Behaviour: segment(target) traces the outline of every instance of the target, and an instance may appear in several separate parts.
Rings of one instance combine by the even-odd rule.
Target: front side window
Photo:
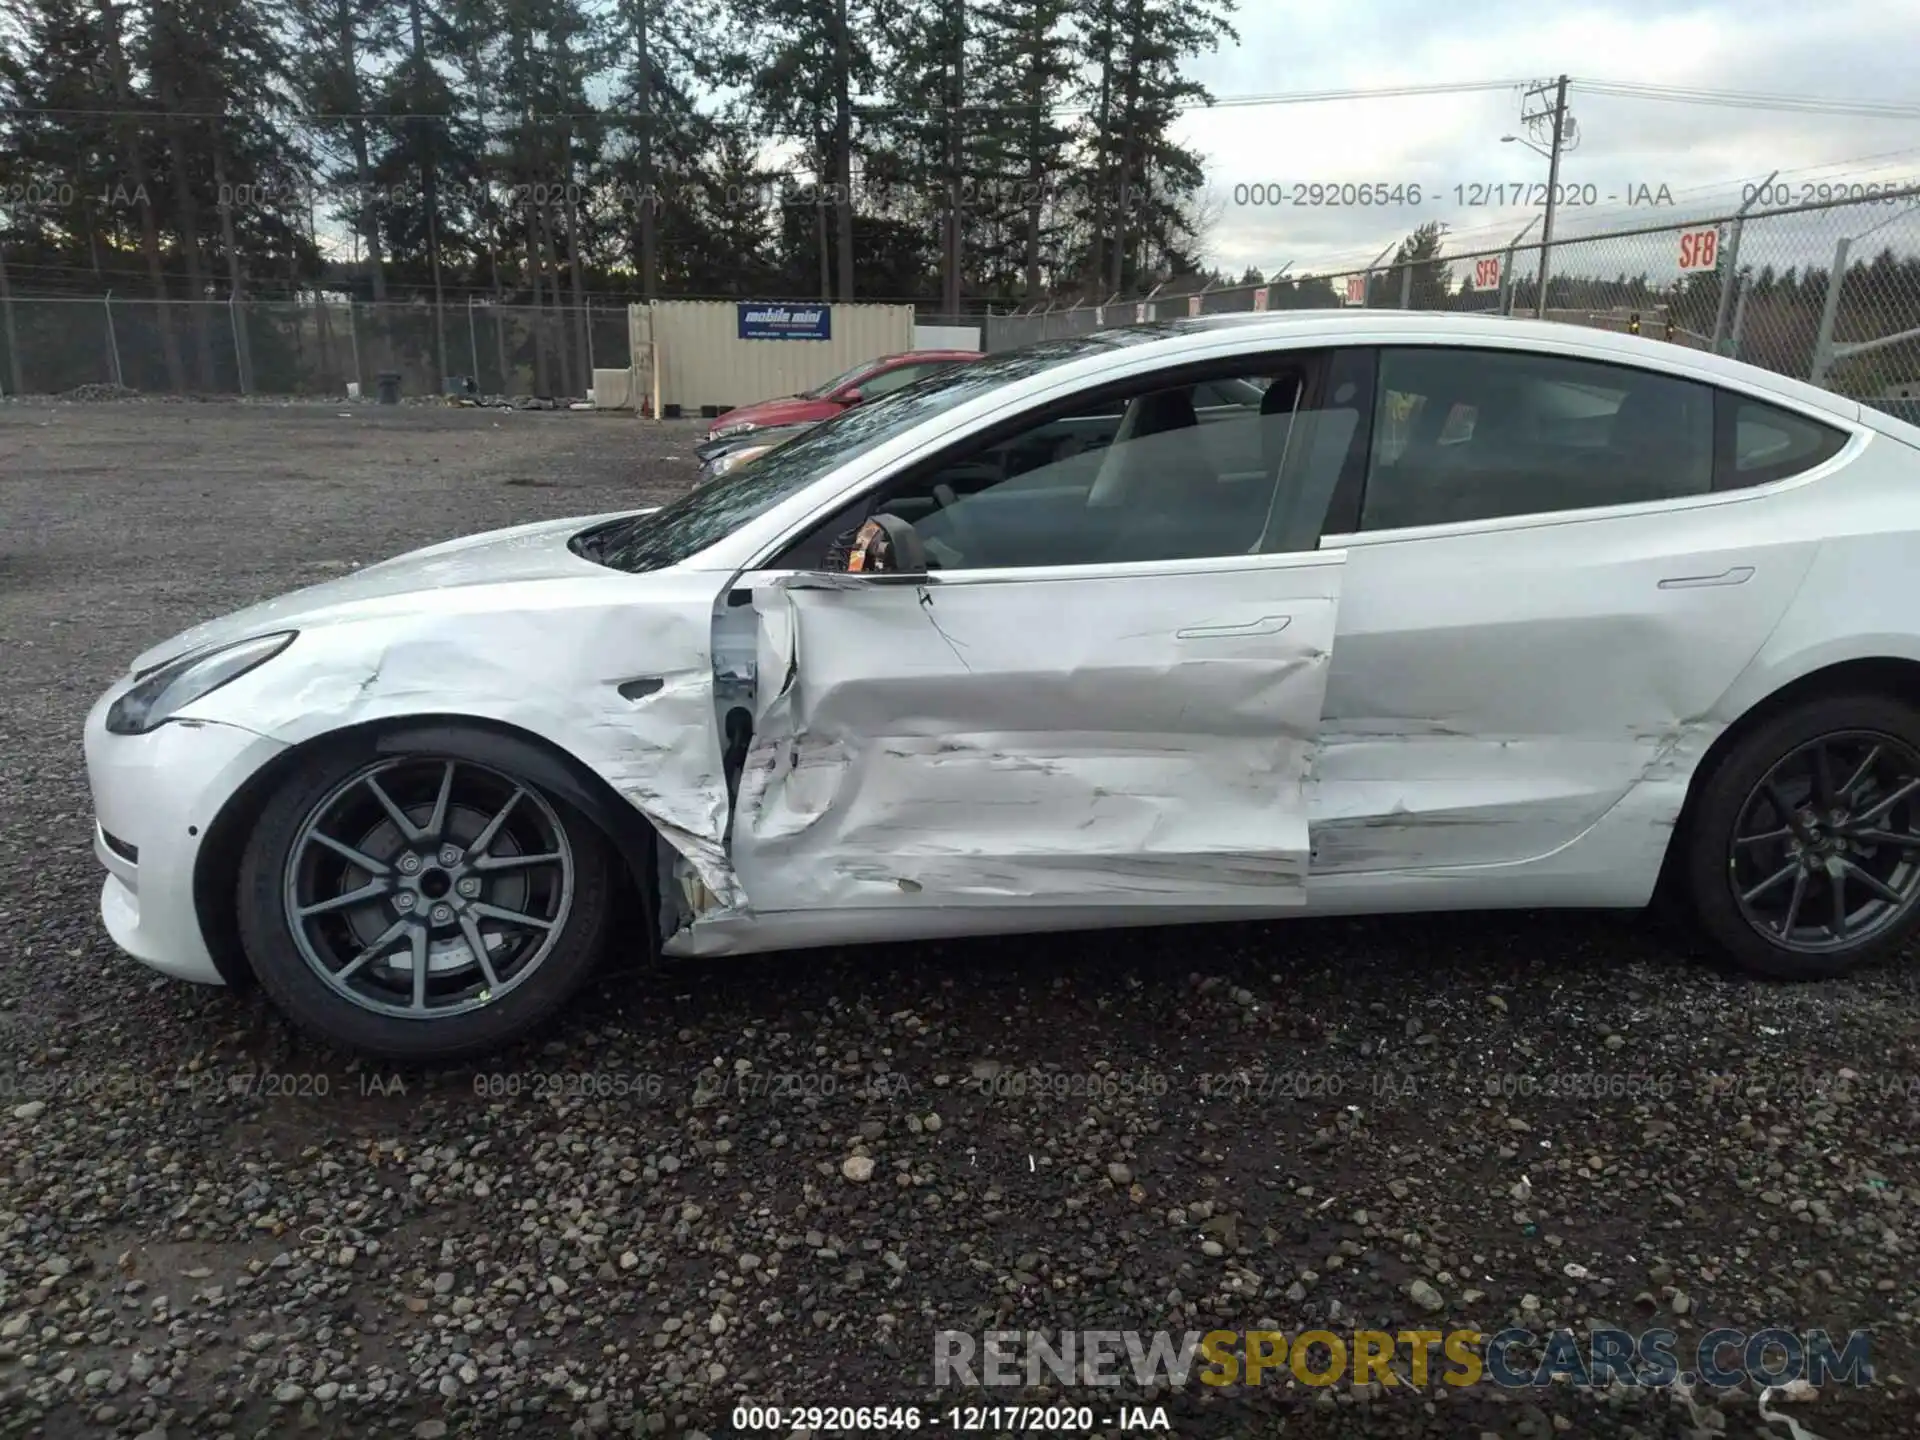
[[[1008,384],[1114,347],[1129,346],[1158,338],[1154,331],[1119,329],[1032,344],[929,376],[925,383],[847,410],[655,512],[603,523],[574,536],[571,547],[585,559],[630,572],[652,571],[684,562],[828,474],[937,415]]]
[[[1714,391],[1703,384],[1621,366],[1515,351],[1413,347],[1381,351],[1374,430],[1361,515],[1361,530],[1394,529],[1655,501],[1705,493],[1714,486]]]
[[[876,367],[878,362],[870,360],[861,363],[808,390],[801,392],[801,398],[814,399],[825,399],[854,384]]]
[[[862,522],[880,512],[909,521],[926,547],[931,568],[945,570],[1077,566],[1248,555],[1271,549],[1312,549],[1362,418],[1355,385],[1343,385],[1337,404],[1322,404],[1326,368],[1318,357],[1293,354],[1252,358],[1236,373],[1185,371],[1094,392],[970,441],[864,497],[793,548],[775,568],[837,568],[836,559]]]

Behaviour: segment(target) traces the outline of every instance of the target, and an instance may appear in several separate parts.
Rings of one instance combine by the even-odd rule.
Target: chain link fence
[[[1569,323],[1628,330],[1728,355],[1904,412],[1920,402],[1920,187],[1825,202],[1557,238],[1544,252],[1536,241],[1242,286],[1054,305],[983,317],[988,350],[1174,316],[1344,306],[1534,315]],[[147,393],[343,397],[352,382],[369,396],[394,375],[404,396],[476,390],[480,395],[584,397],[594,369],[630,365],[626,307],[465,304],[137,300],[108,297],[0,299],[0,391],[57,395],[84,385],[116,385]]]
[[[149,394],[345,397],[351,383],[369,398],[378,392],[383,376],[395,377],[402,397],[472,392],[482,396],[582,398],[592,383],[592,369],[624,369],[630,364],[627,306],[541,307],[485,304],[353,304],[337,301],[150,301],[109,296],[81,298],[12,298],[0,304],[0,392],[59,395],[87,385],[112,385]]]
[[[1545,248],[1545,307],[1541,307],[1542,249],[1538,241],[1412,260],[1406,263],[1279,279],[1265,284],[1113,298],[1099,304],[1050,305],[987,318],[986,348],[1000,351],[1039,339],[1083,334],[1101,328],[1191,315],[1345,307],[1514,314],[1638,333],[1724,354],[1903,412],[1920,396],[1920,191],[1919,187],[1826,203],[1720,215],[1558,239]]]

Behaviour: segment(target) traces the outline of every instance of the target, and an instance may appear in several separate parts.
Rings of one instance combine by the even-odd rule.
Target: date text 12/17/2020
[[[737,1405],[731,1415],[734,1433],[895,1433],[926,1430],[965,1433],[1082,1433],[1112,1430],[1147,1433],[1166,1433],[1172,1424],[1166,1407],[1150,1404],[957,1405],[942,1408],[911,1403],[888,1405],[821,1405],[817,1406]]]
[[[1556,207],[1581,208],[1616,205],[1640,208],[1670,207],[1677,202],[1668,183],[1631,182],[1606,185],[1567,182],[1550,187],[1543,182],[1469,182],[1437,186],[1413,182],[1274,182],[1237,183],[1232,189],[1233,204],[1254,208],[1433,208],[1449,205],[1464,209],[1545,207],[1551,193]]]

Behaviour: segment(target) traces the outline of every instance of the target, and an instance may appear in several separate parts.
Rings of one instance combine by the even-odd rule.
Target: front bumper
[[[95,810],[94,853],[108,872],[99,902],[104,925],[116,945],[137,960],[169,976],[204,984],[223,984],[200,925],[194,901],[194,869],[206,835],[225,804],[258,769],[287,747],[239,727],[208,721],[174,719],[139,737],[108,734],[103,719],[117,688],[97,704],[86,723],[84,749]]]

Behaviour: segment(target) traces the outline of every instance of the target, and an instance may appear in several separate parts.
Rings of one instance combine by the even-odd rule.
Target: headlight
[[[296,631],[263,636],[214,649],[192,652],[149,673],[111,705],[106,718],[106,728],[113,734],[134,735],[148,733],[183,708],[278,655],[295,637]]]
[[[707,437],[710,441],[750,432],[760,427],[751,422],[742,422],[734,424],[718,426],[710,430]]]

